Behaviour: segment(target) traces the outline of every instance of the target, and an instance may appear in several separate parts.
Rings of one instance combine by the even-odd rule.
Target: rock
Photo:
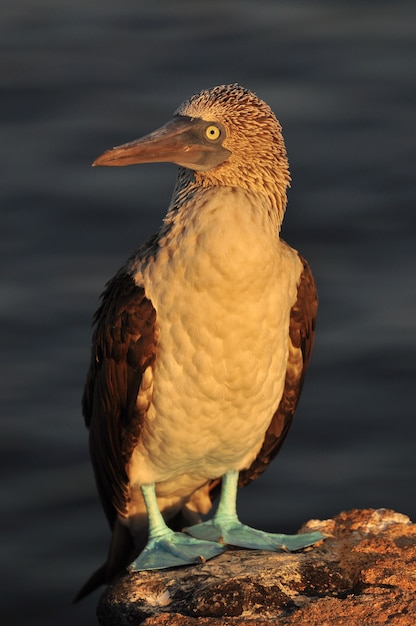
[[[128,574],[107,589],[99,601],[97,615],[102,626],[125,626],[141,624],[145,626],[222,626],[242,624],[256,626],[275,624],[287,626],[353,626],[387,624],[391,626],[411,626],[416,623],[416,526],[404,515],[387,509],[373,509],[344,512],[329,520],[311,520],[299,532],[320,531],[328,535],[325,540],[297,553],[271,552],[232,549],[205,564],[175,569]]]

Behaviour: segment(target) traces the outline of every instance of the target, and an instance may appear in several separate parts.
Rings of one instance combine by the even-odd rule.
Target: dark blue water
[[[416,7],[413,2],[227,1],[141,1],[43,0],[36,3],[24,1],[1,6],[1,230],[1,478],[1,562],[2,624],[39,626],[93,624],[97,595],[74,609],[68,605],[74,592],[105,556],[109,536],[93,483],[79,404],[90,344],[90,320],[103,285],[141,240],[157,227],[167,206],[176,174],[174,165],[151,165],[122,169],[90,169],[90,162],[105,149],[140,136],[165,122],[180,102],[199,89],[225,82],[240,82],[268,101],[283,124],[293,178],[283,236],[308,258],[314,270],[320,291],[319,325],[314,357],[295,424],[280,456],[262,479],[240,494],[242,519],[269,530],[292,531],[310,517],[328,517],[351,507],[391,507],[416,518],[415,489],[416,389],[414,364],[416,347],[415,143]]]

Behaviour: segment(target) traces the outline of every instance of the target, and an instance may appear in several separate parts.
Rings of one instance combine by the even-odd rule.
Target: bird
[[[288,432],[302,388],[313,345],[317,307],[316,285],[308,262],[279,236],[291,180],[281,125],[267,103],[237,83],[202,90],[180,105],[169,122],[142,138],[105,151],[92,166],[124,166],[143,163],[171,162],[179,166],[177,179],[167,213],[158,231],[136,250],[106,286],[95,314],[90,364],[83,397],[83,412],[89,432],[90,453],[99,495],[113,534],[106,563],[90,578],[78,594],[78,599],[124,572],[160,569],[204,562],[224,552],[228,546],[270,550],[295,550],[310,546],[324,537],[318,532],[293,535],[266,533],[243,524],[236,513],[237,490],[260,476],[278,452]],[[218,496],[219,504],[214,516],[203,521]]]

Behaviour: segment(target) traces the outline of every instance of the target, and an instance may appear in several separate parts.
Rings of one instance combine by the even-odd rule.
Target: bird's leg
[[[252,549],[273,550],[297,550],[311,545],[325,537],[321,533],[316,532],[294,535],[288,535],[269,533],[251,528],[241,523],[238,518],[236,510],[236,501],[238,485],[238,471],[229,471],[223,477],[221,496],[217,511],[212,520],[189,527],[185,531],[196,538]]]
[[[159,509],[155,492],[155,484],[148,484],[141,487],[147,511],[149,527],[149,534],[148,541],[144,549],[136,559],[129,566],[129,571],[161,569],[204,562],[224,552],[226,546],[209,541],[202,541],[179,532],[175,532],[168,527]]]

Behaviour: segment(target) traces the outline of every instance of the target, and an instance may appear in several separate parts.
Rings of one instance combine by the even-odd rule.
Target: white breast
[[[168,233],[158,254],[136,276],[137,283],[144,284],[147,296],[155,307],[160,330],[158,355],[153,374],[153,399],[139,444],[133,454],[129,470],[131,482],[136,485],[153,482],[159,483],[158,492],[181,495],[230,469],[242,469],[250,464],[261,446],[264,435],[282,395],[288,350],[288,331],[290,310],[296,299],[296,286],[302,267],[296,252],[281,241],[269,225],[264,207],[254,205],[245,192],[223,188],[204,192],[200,201],[184,217],[186,224],[179,220]]]

